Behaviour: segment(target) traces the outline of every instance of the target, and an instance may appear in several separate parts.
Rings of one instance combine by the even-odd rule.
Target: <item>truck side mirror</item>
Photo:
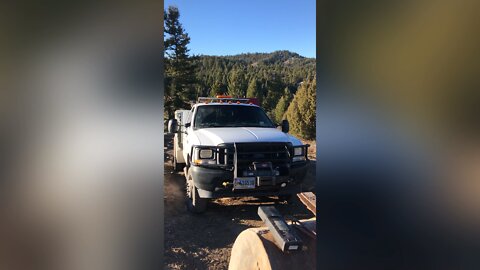
[[[168,133],[176,133],[178,130],[178,123],[176,119],[170,119],[168,123]]]
[[[282,120],[281,127],[282,132],[287,133],[289,132],[289,124],[288,120]]]

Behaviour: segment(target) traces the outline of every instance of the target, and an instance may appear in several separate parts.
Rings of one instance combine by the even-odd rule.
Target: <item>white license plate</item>
[[[243,177],[239,178],[235,178],[233,184],[233,188],[236,189],[254,189],[255,187],[255,177]]]

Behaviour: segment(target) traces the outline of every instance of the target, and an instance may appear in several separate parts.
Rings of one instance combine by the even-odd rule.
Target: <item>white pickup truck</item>
[[[191,110],[179,110],[175,112],[175,119],[168,120],[168,133],[174,133],[174,146],[173,165],[175,170],[180,171],[182,167],[187,181],[187,206],[191,212],[202,212],[206,210],[208,199],[226,197],[261,196],[278,196],[286,201],[290,196],[302,192],[302,183],[306,174],[308,161],[307,152],[309,145],[305,145],[298,139],[287,133],[289,129],[288,121],[284,120],[278,128],[268,117],[262,108],[252,103],[252,99],[240,99],[222,96],[215,98],[199,98],[198,102],[192,106]]]

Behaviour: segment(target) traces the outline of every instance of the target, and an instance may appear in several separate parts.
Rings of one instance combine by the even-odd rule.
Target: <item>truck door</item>
[[[187,156],[190,151],[192,144],[192,140],[188,138],[194,134],[192,134],[193,130],[193,126],[189,126],[188,128],[184,128],[183,132],[181,133],[183,137],[182,140],[184,143],[183,152],[184,160],[187,161]],[[192,121],[194,112],[194,108],[192,108],[188,114],[188,117],[185,123],[193,124]]]

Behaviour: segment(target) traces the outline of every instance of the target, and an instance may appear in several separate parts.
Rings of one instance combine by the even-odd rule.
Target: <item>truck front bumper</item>
[[[290,168],[290,172],[288,176],[277,176],[275,185],[267,185],[257,186],[253,189],[233,190],[233,181],[234,175],[232,171],[222,169],[201,167],[202,166],[191,166],[189,172],[192,176],[194,183],[198,190],[200,197],[205,198],[241,197],[250,196],[275,196],[295,194],[302,192],[302,184],[306,174],[307,170],[308,161],[297,164],[293,164]],[[287,186],[281,187],[281,183],[286,183]]]

